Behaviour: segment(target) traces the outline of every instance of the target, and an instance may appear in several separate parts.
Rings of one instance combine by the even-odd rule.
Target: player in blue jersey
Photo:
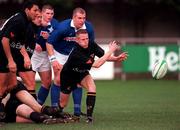
[[[86,21],[86,13],[84,9],[80,8],[76,8],[73,12],[72,19],[68,19],[63,21],[59,23],[58,29],[55,30],[48,39],[47,44],[47,49],[49,56],[49,58],[53,68],[55,78],[54,79],[54,83],[51,88],[52,105],[54,106],[58,106],[59,102],[60,84],[60,73],[62,68],[64,64],[67,60],[70,53],[74,47],[75,45],[75,34],[77,30],[82,29],[86,29],[88,33],[89,37],[91,41],[94,41],[94,30],[92,24]],[[75,115],[79,116],[81,113],[81,104],[82,92],[82,88],[78,88],[72,92],[74,103],[74,115]]]
[[[37,36],[36,47],[33,55],[31,59],[33,71],[38,72],[40,76],[41,80],[41,86],[37,95],[37,100],[40,104],[44,104],[45,101],[48,95],[50,86],[51,86],[52,76],[51,65],[49,61],[48,56],[46,49],[46,43],[47,39],[51,33],[56,27],[58,25],[58,21],[54,19],[53,20],[54,13],[54,9],[51,5],[47,4],[42,7],[42,17],[41,28],[40,26],[38,32]],[[34,80],[35,78],[35,72],[34,74]],[[35,88],[31,88],[34,89],[35,91]]]

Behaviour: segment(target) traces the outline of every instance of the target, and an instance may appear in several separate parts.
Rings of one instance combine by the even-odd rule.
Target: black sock
[[[96,93],[94,92],[88,92],[87,95],[86,103],[87,111],[87,117],[92,117],[93,112],[95,104],[96,97]]]
[[[35,122],[38,123],[42,123],[45,119],[49,119],[50,117],[41,113],[36,112],[32,112],[30,115],[30,119]]]
[[[44,114],[51,116],[55,116],[59,113],[61,113],[61,109],[60,111],[59,107],[52,107],[48,106],[44,106],[41,108],[41,112]]]
[[[1,95],[0,97],[0,103],[1,103],[3,98],[2,97]]]
[[[0,103],[0,122],[4,119],[6,115],[5,110],[4,104],[2,103]]]
[[[36,91],[34,90],[28,90],[28,91],[37,101]]]

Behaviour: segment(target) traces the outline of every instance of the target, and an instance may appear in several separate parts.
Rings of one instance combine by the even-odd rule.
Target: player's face
[[[36,17],[39,10],[39,7],[36,5],[32,5],[34,6],[30,9],[26,9],[26,13],[28,17],[30,20],[34,20]]]
[[[42,21],[42,16],[41,12],[38,12],[36,17],[33,21],[34,24],[38,26],[40,26]]]
[[[77,36],[77,41],[80,46],[84,48],[87,48],[88,47],[89,39],[87,32],[86,34],[79,34],[78,38]]]
[[[73,17],[73,21],[76,28],[78,29],[82,27],[85,22],[86,18],[86,14],[84,12],[84,14],[77,12]]]
[[[44,21],[49,22],[51,21],[54,15],[54,10],[48,9],[46,9],[42,11],[42,16]]]

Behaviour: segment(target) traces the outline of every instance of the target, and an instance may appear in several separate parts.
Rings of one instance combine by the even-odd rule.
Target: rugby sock
[[[87,111],[87,117],[92,117],[93,110],[95,105],[96,96],[96,92],[88,92],[87,95],[86,103]]]
[[[53,83],[51,87],[51,105],[54,106],[60,106],[58,105],[59,103],[60,89],[60,86],[58,86]]]
[[[82,93],[82,88],[79,88],[78,86],[78,88],[72,91],[72,93],[74,104],[74,115],[79,116],[80,116],[81,112],[81,107]]]
[[[34,90],[28,90],[28,91],[37,101],[36,91]]]
[[[38,123],[42,123],[45,119],[49,119],[50,117],[41,113],[36,112],[32,112],[30,115],[30,119],[35,122]]]
[[[0,122],[4,119],[6,115],[5,111],[5,107],[3,103],[0,103]]]
[[[0,104],[2,101],[3,97],[0,96]]]
[[[47,97],[49,93],[49,89],[48,89],[41,85],[41,86],[38,93],[37,98],[38,103],[42,105],[44,104]]]

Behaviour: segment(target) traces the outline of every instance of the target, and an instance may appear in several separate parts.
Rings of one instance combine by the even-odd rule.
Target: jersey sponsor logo
[[[76,37],[65,37],[64,40],[70,42],[70,41],[74,41],[75,42],[76,41]]]
[[[33,54],[34,50],[32,49],[28,46],[27,48],[26,46],[26,51],[32,54]]]
[[[87,71],[87,69],[85,69],[73,68],[72,70],[76,72],[83,73]]]
[[[86,62],[86,64],[92,64],[94,60],[94,56],[96,55],[92,54],[91,53],[90,57]]]
[[[43,36],[47,34],[49,32],[45,31],[41,31],[40,34],[40,36]]]
[[[90,59],[85,63],[88,64],[92,64],[92,59]]]
[[[11,42],[10,45],[10,47],[17,49],[21,49],[23,45],[22,46],[20,42],[16,43],[15,42]]]

